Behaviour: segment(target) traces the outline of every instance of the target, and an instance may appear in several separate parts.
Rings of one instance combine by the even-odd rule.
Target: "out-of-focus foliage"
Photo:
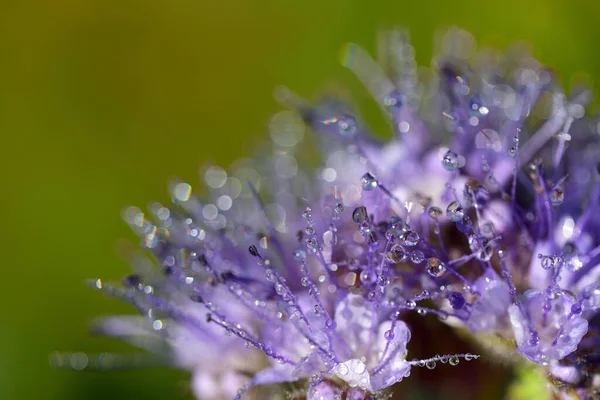
[[[529,365],[517,369],[515,380],[511,384],[508,393],[509,398],[513,400],[522,400],[533,399],[548,400],[552,398],[550,391],[544,390],[546,383],[546,378],[542,372],[542,371]]]
[[[508,0],[500,2],[448,1],[302,1],[110,0],[0,1],[0,144],[3,277],[0,286],[4,310],[0,333],[0,399],[173,399],[186,397],[185,374],[165,370],[97,372],[58,371],[49,369],[46,356],[53,350],[133,351],[118,342],[90,337],[86,325],[94,316],[127,311],[127,307],[83,287],[83,278],[100,276],[117,279],[128,269],[122,238],[132,238],[120,217],[120,210],[129,203],[143,206],[153,199],[166,201],[166,181],[175,175],[193,182],[199,165],[209,161],[224,165],[248,153],[257,141],[267,140],[266,127],[269,116],[279,108],[272,99],[272,88],[281,83],[308,97],[333,82],[350,88],[375,125],[380,127],[378,111],[365,92],[336,61],[336,51],[346,40],[360,43],[372,49],[378,30],[394,26],[409,28],[419,63],[429,62],[434,30],[455,24],[471,31],[479,43],[502,47],[519,38],[529,42],[539,60],[554,67],[568,86],[571,76],[585,71],[593,80],[600,76],[600,55],[596,48],[600,27],[597,23],[600,7],[591,1],[533,0]]]

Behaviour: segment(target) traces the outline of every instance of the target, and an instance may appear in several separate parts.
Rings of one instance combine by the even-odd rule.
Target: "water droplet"
[[[305,130],[305,126],[303,120],[297,114],[292,111],[284,110],[274,115],[269,123],[269,130],[272,140],[277,144],[281,146],[288,147],[294,146],[302,140]]]
[[[180,182],[175,185],[173,189],[173,195],[175,199],[181,202],[185,202],[189,200],[191,196],[192,192],[192,188],[189,184],[182,182]]]
[[[472,252],[478,260],[485,262],[489,261],[493,254],[493,249],[488,240],[484,238],[479,237],[479,238],[475,235],[470,235],[468,239],[469,245]]]
[[[391,114],[395,114],[399,111],[403,104],[402,100],[402,96],[400,92],[394,89],[383,99],[383,105]]]
[[[455,366],[459,364],[459,358],[456,356],[451,356],[448,361],[451,366]]]
[[[265,271],[265,276],[267,280],[272,282],[273,281],[275,280],[275,277],[272,270],[268,269],[266,270]]]
[[[424,253],[418,249],[411,254],[411,259],[413,263],[418,264],[422,263],[425,259]]]
[[[306,258],[306,253],[305,251],[301,249],[297,249],[294,253],[294,259],[299,262],[301,262],[305,260]]]
[[[574,272],[580,269],[583,265],[583,263],[579,256],[577,248],[574,243],[568,242],[563,248],[564,261],[566,267],[569,271]]]
[[[392,340],[395,336],[394,332],[391,330],[386,330],[384,334],[384,338],[387,340]]]
[[[374,176],[370,173],[365,173],[361,178],[361,186],[363,190],[369,191],[375,189],[378,185],[378,183]]]
[[[471,230],[472,226],[470,218],[466,215],[465,217],[456,222],[456,226],[459,231],[463,233],[467,233]]]
[[[430,360],[426,362],[425,366],[429,369],[431,370],[435,368],[436,366],[436,362],[432,360]]]
[[[458,155],[450,150],[448,150],[444,155],[442,159],[442,164],[443,168],[449,171],[453,171],[457,169],[459,164],[459,160]]]
[[[509,151],[509,155],[514,158],[515,156],[516,158],[517,150],[516,146],[512,146]]]
[[[434,220],[439,220],[443,214],[443,211],[439,207],[433,206],[429,208],[428,213],[429,217]]]
[[[478,132],[475,137],[475,144],[477,148],[482,149],[490,149],[498,153],[501,150],[502,146],[499,134],[494,130],[486,128]]]
[[[301,277],[301,282],[302,286],[306,287],[310,285],[310,281],[307,277],[303,277],[302,279]]]
[[[338,373],[341,375],[347,375],[349,371],[348,367],[344,364],[340,364],[337,368],[338,368]]]
[[[352,218],[354,222],[359,223],[364,222],[367,218],[367,211],[366,207],[362,206],[358,206],[360,207],[355,208],[352,214]]]
[[[338,127],[338,132],[344,137],[351,137],[356,133],[357,129],[357,124],[355,118],[351,116],[343,116],[338,119],[337,123]]]
[[[409,301],[406,301],[406,306],[407,308],[412,310],[412,309],[416,308],[416,302],[411,300],[407,300]]]
[[[425,316],[427,314],[427,310],[426,310],[422,308],[421,308],[417,310],[417,314],[423,316]]]
[[[389,227],[386,232],[386,237],[389,239],[395,239],[401,236],[407,229],[407,227],[405,223],[398,217],[393,217],[390,219],[390,223]]]
[[[401,239],[402,243],[407,246],[416,246],[418,243],[420,239],[419,235],[416,232],[412,231],[407,231],[402,234]]]
[[[460,293],[458,292],[453,292],[448,296],[448,300],[450,304],[453,309],[458,310],[462,309],[466,304],[466,300],[464,296]]]
[[[312,209],[309,207],[308,207],[303,211],[302,216],[306,221],[311,220],[312,216]]]
[[[541,264],[542,268],[548,270],[554,268],[556,265],[557,260],[555,257],[551,256],[542,256],[541,259]]]
[[[464,210],[458,201],[457,202],[456,200],[451,202],[448,206],[446,210],[446,214],[448,218],[449,219],[454,222],[457,222],[463,219],[464,215],[465,215]]]
[[[446,271],[446,267],[444,265],[441,261],[441,260],[435,257],[432,257],[427,260],[427,271],[429,275],[436,278],[440,277],[444,275]]]
[[[369,244],[373,244],[377,243],[378,239],[378,236],[375,231],[371,231],[367,233],[367,240]]]
[[[371,275],[368,270],[363,270],[360,275],[360,280],[364,283],[371,283],[374,276]]]
[[[466,361],[470,361],[475,358],[477,358],[476,356],[469,353],[468,353],[466,354],[465,354],[464,358]]]
[[[275,290],[278,295],[282,296],[285,292],[283,285],[282,285],[278,283],[275,286]]]
[[[123,284],[126,286],[136,286],[141,283],[141,276],[138,274],[132,274],[124,278],[123,279]]]
[[[340,214],[344,211],[344,207],[342,203],[340,202],[339,201],[336,205],[334,210],[336,214]]]
[[[381,286],[387,286],[390,282],[389,278],[388,277],[384,275],[380,275],[378,279],[378,284]]]
[[[386,261],[390,262],[391,263],[399,263],[403,261],[406,257],[407,254],[405,250],[401,245],[397,244],[395,244],[390,250],[390,251],[386,253]]]
[[[249,252],[252,256],[256,257],[260,256],[259,255],[258,251],[255,245],[251,245],[250,247],[249,245]]]
[[[552,204],[552,205],[557,206],[563,203],[564,199],[564,191],[562,187],[558,186],[552,189],[550,193],[550,200]]]
[[[537,346],[539,343],[539,338],[537,334],[538,333],[533,332],[529,338],[528,340],[528,344],[531,346]]]

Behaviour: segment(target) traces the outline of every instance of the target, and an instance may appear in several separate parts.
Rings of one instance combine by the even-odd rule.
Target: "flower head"
[[[330,97],[312,104],[281,88],[276,97],[292,110],[277,114],[270,123],[273,151],[262,151],[259,158],[234,164],[230,173],[214,165],[203,172],[208,194],[196,197],[186,182],[171,183],[172,206],[152,204],[149,215],[134,207],[125,210],[124,216],[152,255],[119,287],[94,280],[94,286],[134,304],[145,316],[136,321],[114,316],[101,324],[104,333],[125,338],[153,336],[168,344],[174,364],[194,371],[193,385],[200,398],[229,397],[233,381],[244,387],[235,396],[240,399],[250,387],[293,381],[306,398],[372,398],[408,376],[414,366],[434,367],[439,361],[453,365],[479,356],[460,353],[416,361],[406,357],[411,328],[402,321],[406,312],[433,315],[454,326],[504,339],[525,359],[544,367],[565,392],[590,396],[598,369],[598,308],[600,304],[600,218],[596,217],[600,193],[596,168],[600,146],[598,126],[584,116],[590,96],[586,90],[567,97],[556,83],[552,72],[516,48],[500,57],[490,52],[474,52],[472,36],[453,29],[445,36],[441,53],[435,57],[431,74],[416,69],[412,49],[401,32],[383,34],[379,64],[354,43],[344,47],[342,63],[356,74],[388,117],[394,137],[385,143],[369,133],[366,123],[346,104]],[[313,134],[322,161],[316,172],[301,162],[300,142],[307,127]],[[156,351],[158,347],[134,340],[138,344]]]

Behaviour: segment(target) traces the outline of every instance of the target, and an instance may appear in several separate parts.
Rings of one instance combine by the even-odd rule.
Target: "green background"
[[[225,166],[267,138],[266,127],[270,115],[280,108],[271,97],[274,86],[284,84],[307,97],[334,81],[349,87],[377,124],[378,112],[358,83],[337,62],[336,52],[344,42],[354,41],[374,50],[377,30],[396,26],[409,27],[420,65],[430,63],[433,33],[438,28],[456,24],[471,31],[478,42],[503,47],[517,38],[530,42],[537,58],[559,71],[563,83],[569,84],[570,76],[585,71],[592,79],[600,75],[600,7],[596,1],[537,0],[470,1],[417,1],[219,0],[63,0],[44,1],[0,0],[0,135],[2,248],[0,290],[3,316],[0,322],[0,399],[184,398],[186,374],[161,370],[98,372],[55,371],[48,367],[47,355],[52,351],[132,351],[128,347],[112,340],[90,337],[86,326],[94,316],[131,311],[128,307],[88,289],[82,283],[86,277],[117,279],[128,272],[128,263],[118,256],[119,241],[133,238],[119,216],[125,205],[145,206],[151,200],[167,201],[166,182],[175,175],[195,183],[198,167],[209,160]]]

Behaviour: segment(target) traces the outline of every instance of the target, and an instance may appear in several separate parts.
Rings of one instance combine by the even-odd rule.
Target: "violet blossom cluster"
[[[342,63],[358,77],[389,119],[393,135],[390,141],[373,134],[348,103],[331,96],[310,103],[281,88],[275,96],[291,110],[277,113],[270,123],[271,145],[259,158],[238,161],[228,171],[213,165],[202,171],[207,193],[197,197],[188,182],[171,182],[172,205],[151,204],[148,213],[132,206],[124,211],[124,219],[139,236],[149,257],[137,257],[136,272],[115,286],[96,279],[91,285],[135,305],[142,317],[107,317],[98,324],[99,331],[167,355],[174,365],[192,371],[192,388],[199,399],[251,398],[253,393],[293,391],[292,398],[323,399],[382,399],[393,385],[408,377],[414,367],[447,368],[481,356],[462,352],[416,360],[406,351],[412,329],[403,321],[408,313],[433,316],[483,342],[489,339],[516,355],[512,361],[535,363],[546,372],[555,391],[565,399],[586,399],[599,393],[600,226],[599,205],[600,124],[585,114],[592,97],[587,89],[564,94],[553,73],[517,46],[503,54],[475,50],[470,34],[452,29],[444,38],[430,69],[417,69],[412,48],[401,31],[382,33],[377,63],[357,44],[344,47]],[[320,166],[310,168],[302,143],[309,140],[319,153]]]

